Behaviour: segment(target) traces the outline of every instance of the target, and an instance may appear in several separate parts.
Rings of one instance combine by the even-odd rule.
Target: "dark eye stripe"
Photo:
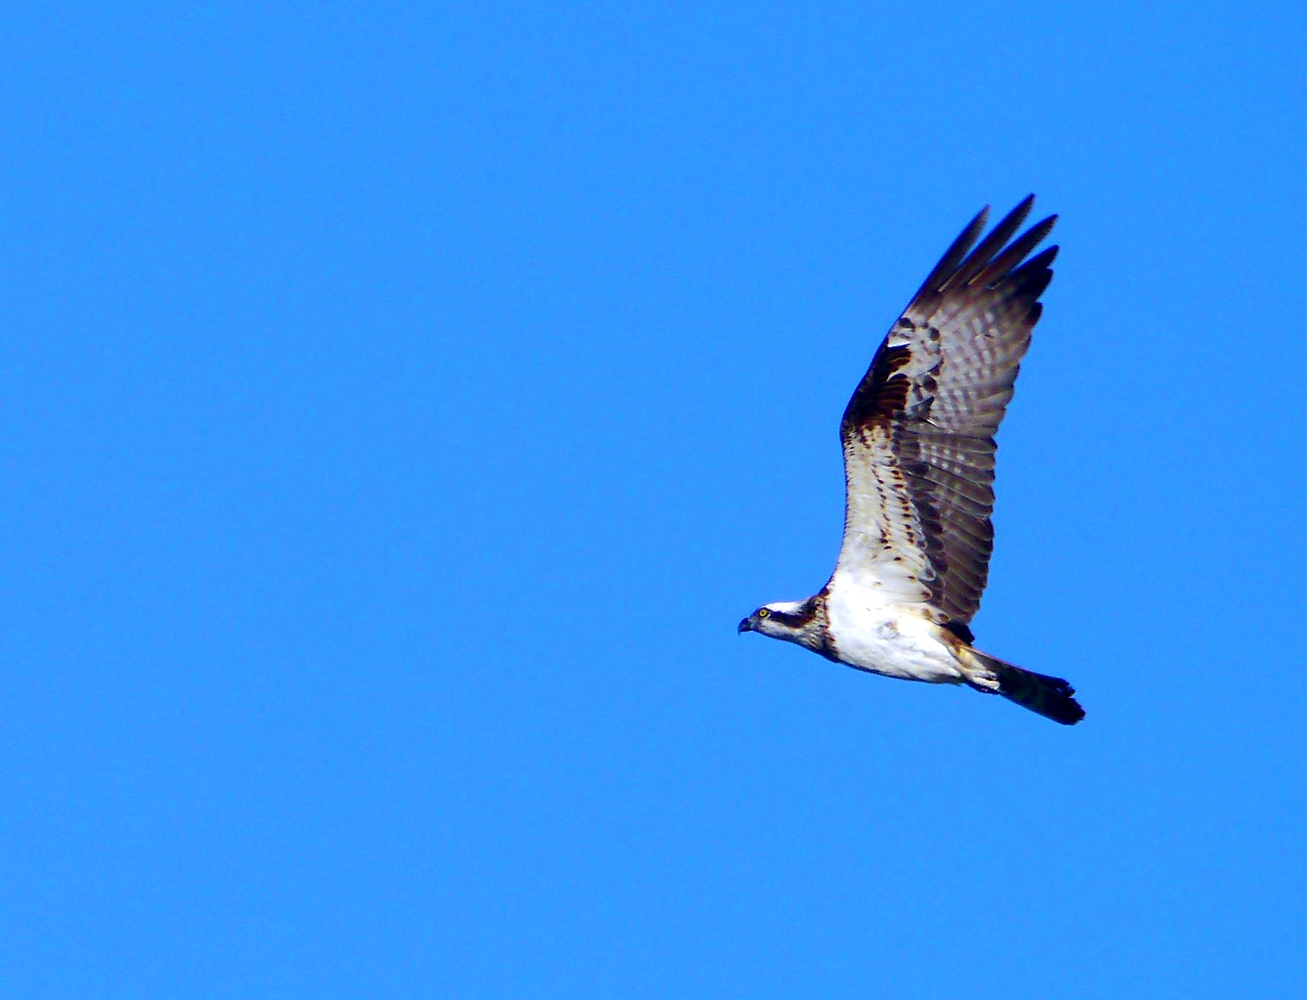
[[[795,614],[778,611],[770,611],[770,617],[784,624],[788,627],[797,629],[806,625],[812,621],[815,615],[815,609],[811,609],[804,613],[799,613]]]

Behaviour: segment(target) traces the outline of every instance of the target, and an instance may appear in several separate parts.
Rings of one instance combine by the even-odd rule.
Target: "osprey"
[[[845,410],[841,424],[846,486],[845,531],[835,570],[826,585],[808,600],[765,604],[739,623],[738,629],[793,642],[837,662],[894,678],[963,685],[1004,697],[1057,722],[1071,726],[1085,716],[1068,681],[1025,670],[975,648],[970,624],[986,584],[993,537],[991,518],[997,430],[1042,307],[1039,298],[1051,280],[1056,245],[1026,259],[1051,231],[1057,216],[1050,216],[1012,240],[1034,204],[1031,194],[978,243],[989,213],[986,206],[954,241],[884,339]]]

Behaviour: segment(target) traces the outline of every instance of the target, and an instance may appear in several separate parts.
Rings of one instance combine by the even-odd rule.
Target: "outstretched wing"
[[[1011,397],[1020,362],[1042,308],[1038,300],[1051,279],[1056,246],[1025,259],[1053,228],[1053,215],[1011,240],[1033,206],[1033,195],[1025,199],[977,245],[989,212],[983,209],[946,252],[881,345],[845,411],[841,426],[846,478],[846,512],[844,538],[835,574],[848,573],[865,585],[882,588],[890,601],[928,604],[962,627],[976,614],[986,582],[991,551],[995,434]]]

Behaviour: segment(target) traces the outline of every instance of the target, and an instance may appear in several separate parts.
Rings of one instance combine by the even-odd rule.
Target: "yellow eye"
[[[757,614],[760,619],[764,619],[769,617],[770,613],[769,609],[764,607],[758,610]]]

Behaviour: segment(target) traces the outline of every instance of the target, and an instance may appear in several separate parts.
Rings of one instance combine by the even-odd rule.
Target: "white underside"
[[[840,661],[860,669],[892,677],[934,683],[962,683],[964,675],[954,650],[941,636],[942,628],[931,620],[923,606],[887,603],[884,590],[851,584],[843,574],[836,574],[830,585],[826,601],[829,631],[834,641]]]

